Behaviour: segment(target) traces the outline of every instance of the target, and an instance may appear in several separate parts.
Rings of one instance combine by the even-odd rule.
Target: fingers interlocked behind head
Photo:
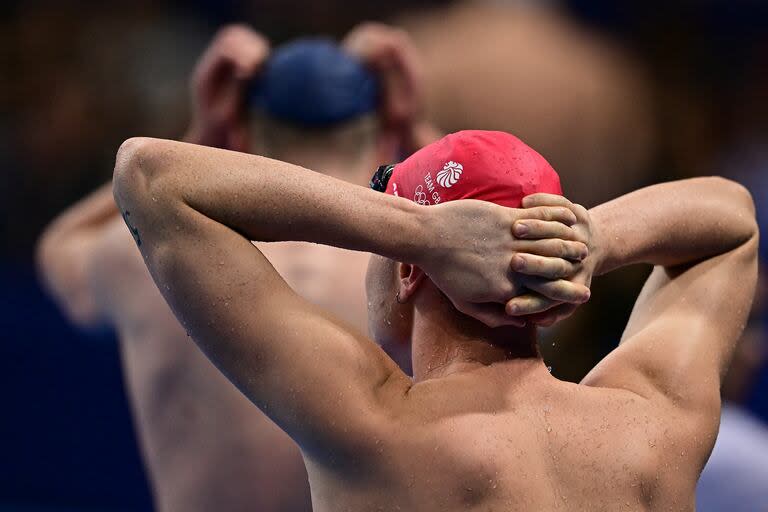
[[[584,221],[588,214],[587,209],[581,205],[570,201],[566,197],[554,194],[542,193],[537,193],[525,197],[522,201],[522,207],[528,209],[548,206],[553,207],[557,206],[566,208],[573,212],[579,222]]]
[[[545,221],[550,221],[559,222],[568,226],[572,226],[578,222],[576,215],[572,210],[567,207],[561,206],[537,206],[524,209],[524,214],[521,215],[521,210],[515,210],[516,220],[524,218]]]
[[[579,273],[582,261],[588,256],[588,248],[574,225],[583,221],[587,210],[559,195],[541,193],[524,197],[522,204],[525,213],[513,223],[513,235],[519,240],[530,241],[528,245],[520,246],[520,251],[513,255],[511,265],[513,271],[524,275],[522,282],[529,292],[510,299],[505,306],[505,314],[521,318],[538,325],[549,325],[568,316],[576,309],[576,305],[586,302],[590,296],[590,289],[583,284],[568,280]]]

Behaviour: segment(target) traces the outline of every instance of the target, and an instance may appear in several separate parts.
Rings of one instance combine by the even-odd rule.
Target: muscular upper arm
[[[655,267],[638,298],[619,347],[594,368],[583,382],[589,385],[626,388],[649,398],[664,397],[675,405],[696,413],[706,413],[708,418],[719,418],[719,414],[720,383],[748,317],[757,280],[757,234],[749,241],[728,252],[686,267],[674,268]]]
[[[396,388],[404,392],[409,381],[394,363],[372,342],[294,293],[259,250],[247,239],[228,227],[200,213],[173,193],[151,187],[141,174],[129,177],[129,169],[116,175],[116,194],[141,242],[140,248],[151,274],[179,320],[218,368],[248,397],[310,453],[327,455],[360,448],[352,444],[366,436],[388,410],[385,404]]]

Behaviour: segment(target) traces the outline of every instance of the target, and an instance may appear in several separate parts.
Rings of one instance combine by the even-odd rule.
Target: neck
[[[490,328],[456,311],[444,297],[436,301],[418,301],[415,306],[412,342],[414,381],[416,382],[480,368],[503,362],[508,366],[523,372],[534,368],[545,367],[536,343],[536,328],[532,326],[523,328],[506,327],[500,328]]]
[[[367,186],[378,165],[395,162],[392,158],[381,160],[382,157],[394,156],[394,149],[383,143],[383,138],[380,133],[379,122],[375,114],[371,114],[323,129],[317,128],[306,128],[270,118],[255,112],[251,127],[252,137],[251,150],[260,154],[307,168],[358,185]]]
[[[357,157],[353,156],[308,151],[293,151],[289,154],[283,155],[278,159],[308,168],[320,173],[354,184],[367,187],[372,176],[376,169],[377,164],[373,164],[373,158],[366,158],[362,155]]]

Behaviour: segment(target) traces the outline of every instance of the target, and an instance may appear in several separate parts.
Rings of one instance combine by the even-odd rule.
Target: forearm
[[[45,231],[44,236],[55,238],[59,240],[68,238],[84,231],[90,232],[98,229],[110,221],[113,217],[119,213],[111,191],[112,187],[111,182],[103,185],[87,196],[66,210],[55,219]]]
[[[50,294],[56,299],[62,309],[72,321],[81,326],[93,325],[99,310],[91,294],[88,277],[88,269],[92,254],[98,241],[112,221],[116,220],[118,211],[111,193],[111,182],[101,187],[63,213],[48,226],[39,240],[36,253],[37,265],[43,281]]]
[[[589,210],[598,235],[596,251],[597,263],[596,274],[603,274],[619,267],[637,263],[647,263],[669,267],[694,262],[731,251],[757,235],[757,228],[754,216],[754,208],[749,192],[738,184],[721,178],[697,178],[649,186]]]
[[[163,237],[164,224],[172,215],[171,210],[184,205],[254,241],[305,241],[376,253],[405,261],[418,262],[419,250],[426,241],[426,209],[407,200],[379,193],[289,164],[257,156],[168,141],[149,139],[132,139],[123,145],[118,155],[115,174],[115,197],[143,240],[158,241]]]
[[[106,225],[119,214],[118,210],[111,192],[111,182],[99,188],[88,196],[69,208],[55,219],[45,230],[40,238],[37,248],[37,263],[50,285],[59,278],[59,274],[70,275],[65,269],[78,265],[93,244],[92,243]]]

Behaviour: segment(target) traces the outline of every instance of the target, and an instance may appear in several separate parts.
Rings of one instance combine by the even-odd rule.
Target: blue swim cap
[[[251,105],[260,109],[273,118],[302,125],[317,126],[328,125],[352,119],[377,110],[379,86],[377,78],[358,60],[345,52],[335,43],[327,39],[311,38],[298,40],[277,48],[266,62],[264,70],[251,87]]]

